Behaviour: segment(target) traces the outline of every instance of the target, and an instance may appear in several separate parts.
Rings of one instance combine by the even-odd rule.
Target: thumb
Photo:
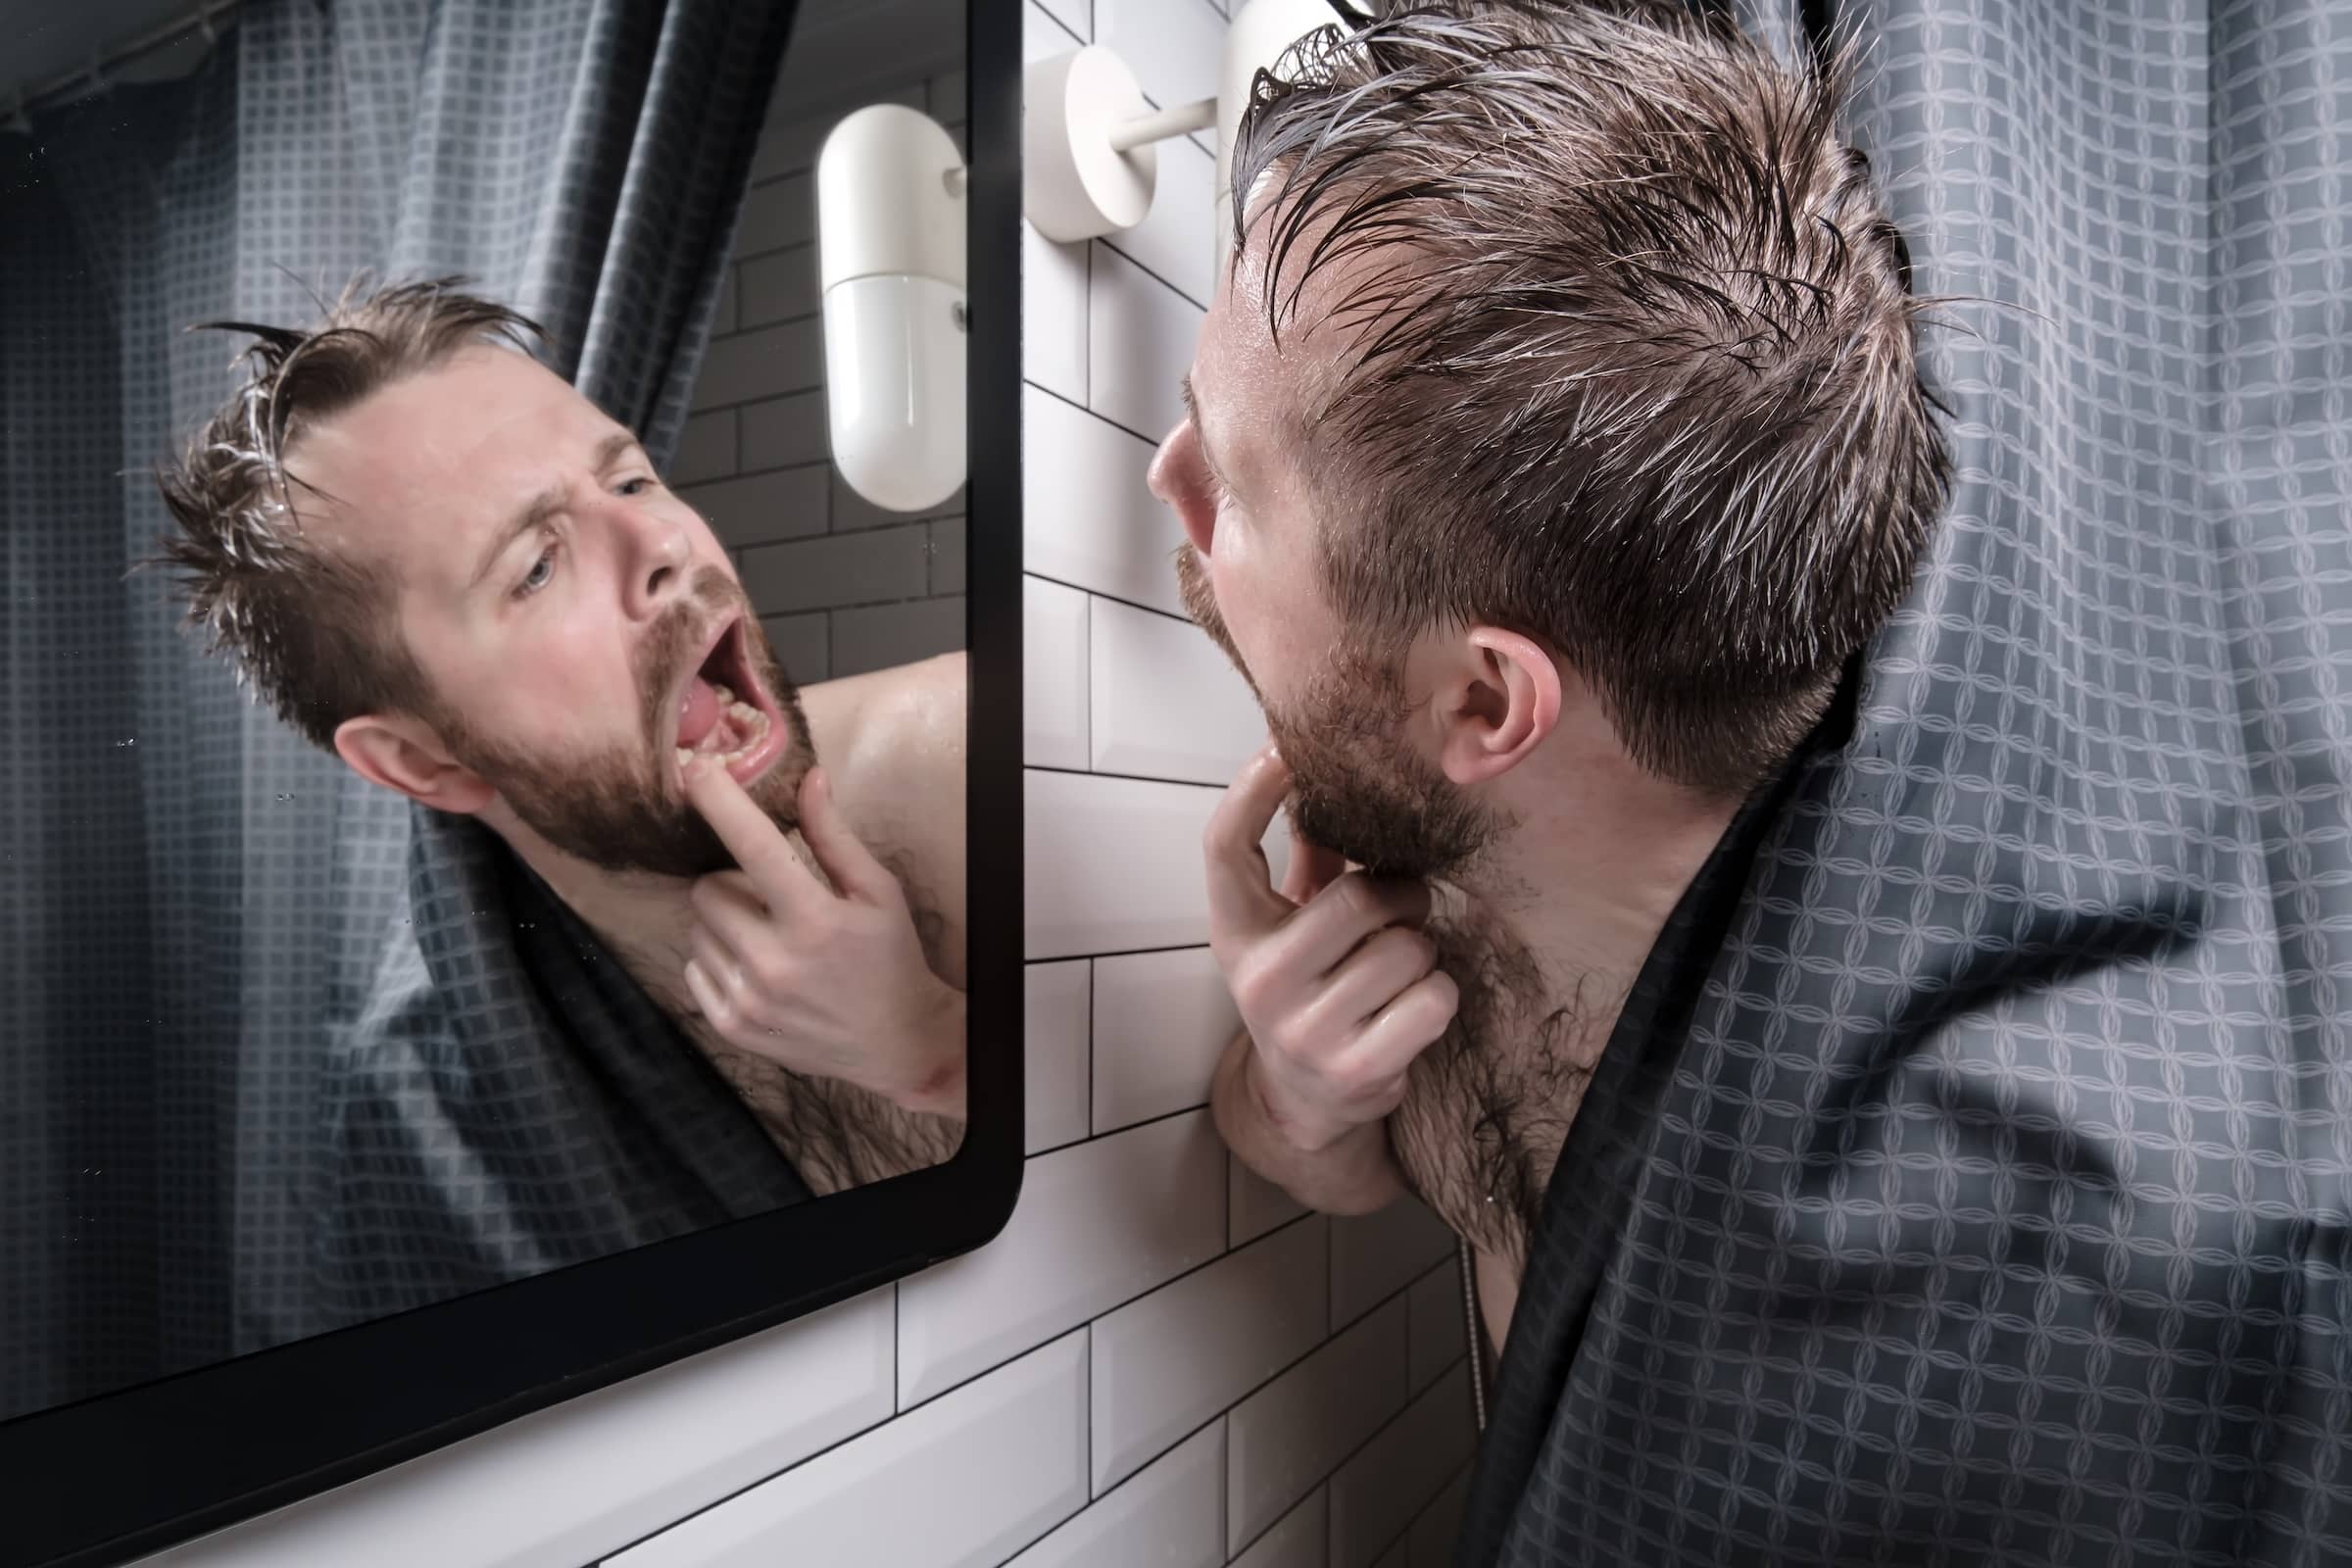
[[[904,898],[897,881],[858,838],[840,811],[831,791],[829,777],[820,766],[811,766],[802,782],[799,799],[800,828],[804,842],[835,887],[851,898],[870,904],[888,904]]]
[[[1345,872],[1347,863],[1344,857],[1298,834],[1294,828],[1291,854],[1281,892],[1283,897],[1301,906],[1308,903],[1323,889]]]

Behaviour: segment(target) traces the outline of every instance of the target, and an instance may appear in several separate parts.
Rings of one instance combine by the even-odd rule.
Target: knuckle
[[[741,972],[746,989],[761,992],[779,992],[788,988],[791,980],[791,962],[783,954],[772,949],[753,954],[746,958]]]
[[[1263,1013],[1274,999],[1277,977],[1266,963],[1252,957],[1244,957],[1235,963],[1230,974],[1230,987],[1238,1004],[1247,1016]]]

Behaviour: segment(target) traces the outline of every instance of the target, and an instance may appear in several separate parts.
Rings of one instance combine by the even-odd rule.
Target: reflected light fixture
[[[903,513],[925,512],[950,498],[966,476],[966,171],[953,139],[937,122],[910,108],[886,104],[861,109],[844,119],[827,137],[817,161],[818,254],[828,417],[833,462],[848,484],[876,507]]]

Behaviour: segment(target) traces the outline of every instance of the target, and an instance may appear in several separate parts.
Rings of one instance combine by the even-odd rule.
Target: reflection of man
[[[1159,449],[1151,479],[1191,536],[1180,563],[1189,606],[1254,684],[1275,743],[1242,772],[1208,836],[1213,940],[1247,1025],[1217,1073],[1218,1123],[1245,1161],[1319,1209],[1365,1212],[1410,1188],[1475,1247],[1490,1331],[1500,1341],[1552,1166],[1635,973],[1738,809],[1828,711],[1845,662],[1897,605],[1945,490],[1947,460],[1917,374],[1900,246],[1859,160],[1838,141],[1830,96],[1726,33],[1569,6],[1402,14],[1291,84],[1262,90],[1235,154],[1246,245],[1207,316],[1188,384],[1192,413]],[[1254,844],[1286,795],[1304,848],[1277,892]]]
[[[874,1179],[947,1158],[960,1139],[963,1073],[962,935],[964,662],[960,656],[797,690],[776,662],[722,547],[623,428],[517,348],[530,322],[444,285],[420,283],[346,301],[316,333],[260,330],[252,378],[161,480],[179,527],[168,554],[186,574],[192,612],[283,717],[360,774],[419,804],[410,915],[426,924],[425,905],[503,903],[510,930],[444,930],[381,974],[342,1065],[384,1089],[331,1129],[343,1160],[402,1151],[372,1190],[409,1180],[464,1190],[432,1199],[459,1207],[526,1180],[557,1210],[576,1192],[623,1211],[616,1234],[637,1239],[630,1203],[660,1204],[666,1175],[646,1145],[666,1139],[685,1182],[713,1133],[710,1116],[612,1134],[630,1170],[570,1169],[543,1148],[515,1157],[516,1120],[627,1118],[631,1074],[647,1072],[645,1040],[615,1042],[578,1093],[483,1098],[444,1035],[485,962],[535,997],[556,1034],[596,1042],[612,1008],[650,1002],[689,1039],[665,1066],[710,1083],[713,1065],[756,1114],[767,1200]],[[713,1215],[746,1206],[719,1193]]]

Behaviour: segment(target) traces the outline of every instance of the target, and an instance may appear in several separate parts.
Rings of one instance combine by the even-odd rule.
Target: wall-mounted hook
[[[1029,65],[1024,75],[1023,214],[1042,236],[1065,244],[1132,228],[1148,216],[1156,186],[1156,141],[1217,127],[1218,254],[1225,250],[1224,191],[1233,136],[1256,70],[1273,65],[1288,47],[1316,28],[1343,21],[1329,0],[1249,0],[1237,6],[1223,44],[1218,96],[1159,111],[1151,107],[1127,64],[1107,46],[1094,45]]]

